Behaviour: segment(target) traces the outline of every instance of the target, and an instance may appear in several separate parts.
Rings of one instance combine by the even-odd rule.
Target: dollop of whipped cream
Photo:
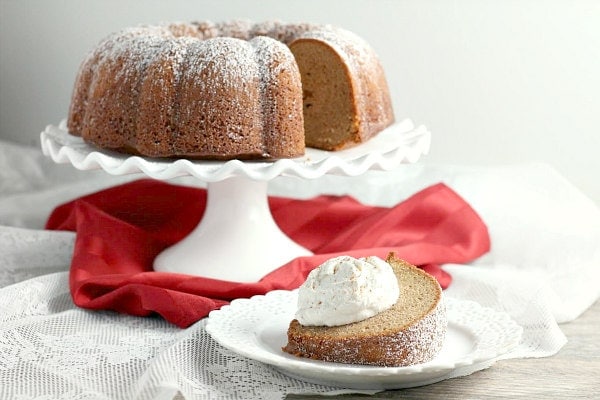
[[[373,256],[358,259],[348,256],[340,256],[329,260],[310,272],[307,279],[299,289],[298,296],[298,307],[295,317],[303,326],[337,326],[360,321],[368,318],[388,309],[397,302],[400,292],[397,279],[390,265],[380,258]]]

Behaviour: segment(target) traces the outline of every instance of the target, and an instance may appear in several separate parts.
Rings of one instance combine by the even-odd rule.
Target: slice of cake
[[[358,321],[334,326],[301,324],[297,319],[292,320],[288,329],[288,343],[282,350],[296,356],[341,363],[383,366],[406,366],[426,362],[434,358],[442,348],[447,328],[446,312],[442,297],[442,291],[437,281],[427,273],[390,253],[386,260],[396,277],[399,289],[399,295],[396,302],[388,308],[374,315]],[[363,296],[379,295],[381,291],[365,289],[360,290]],[[357,273],[358,278],[364,273],[363,268],[359,266]],[[357,279],[355,275],[348,284],[353,286]],[[334,298],[336,294],[329,290],[329,296]],[[339,273],[334,267],[330,273]],[[369,301],[358,301],[363,305]],[[308,284],[314,287],[313,281]]]

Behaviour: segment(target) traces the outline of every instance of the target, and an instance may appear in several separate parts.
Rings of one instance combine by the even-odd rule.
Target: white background
[[[258,21],[274,19],[293,22],[304,21],[339,25],[357,33],[369,41],[379,54],[387,74],[398,120],[409,117],[419,124],[426,124],[433,134],[432,152],[421,162],[478,165],[493,165],[540,161],[549,163],[596,202],[600,204],[600,1],[515,1],[465,0],[443,1],[323,1],[183,1],[97,1],[66,0],[60,1],[0,0],[0,138],[38,147],[39,133],[47,124],[56,123],[66,116],[74,78],[79,64],[89,49],[110,32],[132,25],[170,21],[249,19]]]

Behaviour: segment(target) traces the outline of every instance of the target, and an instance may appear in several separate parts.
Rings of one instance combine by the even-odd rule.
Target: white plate
[[[328,173],[352,176],[358,176],[371,169],[390,170],[403,163],[413,163],[430,150],[431,134],[424,126],[415,127],[411,121],[407,119],[389,127],[365,143],[346,150],[331,152],[308,148],[304,157],[271,161],[210,161],[179,159],[162,159],[133,156],[99,149],[84,142],[81,138],[70,135],[63,120],[58,126],[50,125],[41,133],[41,143],[44,154],[51,157],[56,163],[71,163],[79,170],[103,169],[110,174],[119,175],[141,172],[155,179],[167,179],[188,175],[194,176],[206,182],[214,182],[235,176],[246,177],[256,180],[270,180],[280,175],[295,176],[303,178],[318,178]]]
[[[276,290],[262,296],[255,296],[250,299],[239,299],[232,301],[230,305],[210,313],[206,328],[207,332],[221,345],[241,355],[271,365],[288,376],[314,383],[356,389],[395,389],[419,386],[440,381],[455,375],[465,375],[490,366],[495,358],[516,346],[521,338],[522,330],[507,314],[485,308],[474,302],[445,298],[449,322],[448,331],[442,350],[434,360],[426,363],[404,367],[378,367],[332,363],[295,357],[280,350],[287,342],[286,331],[296,309],[297,291]]]

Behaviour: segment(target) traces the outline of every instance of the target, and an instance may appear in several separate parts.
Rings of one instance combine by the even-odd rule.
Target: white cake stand
[[[297,244],[284,234],[275,223],[268,206],[267,187],[270,180],[281,175],[312,179],[328,174],[358,176],[369,170],[393,170],[403,163],[414,163],[429,150],[431,138],[429,131],[423,126],[416,128],[409,119],[395,124],[360,146],[337,152],[308,149],[303,157],[273,161],[192,161],[184,159],[168,160],[125,155],[96,148],[69,134],[64,120],[57,126],[50,125],[40,134],[43,153],[57,163],[69,163],[79,170],[101,169],[112,175],[142,173],[154,179],[165,180],[181,176],[193,176],[207,183],[207,204],[202,220],[194,230],[180,242],[166,249],[155,259],[154,269],[158,271],[175,272],[237,282],[255,282],[278,267],[299,256],[311,255],[310,251]]]

